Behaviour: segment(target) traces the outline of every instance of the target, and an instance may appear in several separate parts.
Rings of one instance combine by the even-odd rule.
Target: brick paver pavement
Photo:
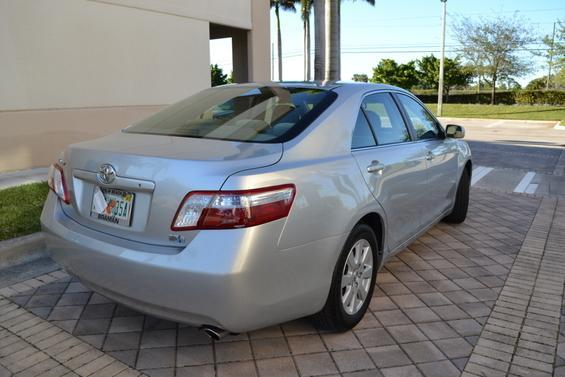
[[[389,260],[378,275],[377,286],[367,315],[354,330],[340,334],[324,333],[313,327],[308,320],[302,319],[213,342],[194,328],[144,315],[115,303],[87,289],[77,280],[59,271],[0,290],[12,302],[0,301],[0,364],[10,372],[15,359],[20,359],[26,375],[33,376],[35,369],[47,364],[85,375],[96,372],[102,376],[113,376],[122,367],[129,366],[128,373],[144,373],[150,376],[395,376],[452,376],[480,374],[483,367],[493,374],[540,375],[555,363],[557,372],[564,363],[565,352],[556,343],[565,343],[563,336],[557,337],[563,291],[563,280],[560,268],[563,239],[563,203],[524,195],[504,195],[473,189],[468,221],[460,225],[438,224],[406,249]],[[41,347],[41,339],[31,336],[21,339],[22,351],[11,346],[17,343],[3,343],[3,339],[23,331],[32,332],[34,320],[41,326],[50,326],[58,332],[50,337],[62,352],[67,352],[74,340],[86,350],[65,360],[48,355]],[[26,318],[21,320],[2,319],[2,306],[11,306]],[[93,364],[88,353],[98,355],[99,365]],[[2,350],[11,352],[12,360],[2,355]]]

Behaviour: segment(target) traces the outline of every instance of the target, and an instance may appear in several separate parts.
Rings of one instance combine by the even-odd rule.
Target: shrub
[[[553,105],[565,105],[565,91],[551,90],[544,91],[540,90],[522,90],[517,93],[516,98],[516,103],[521,104],[528,104],[532,105],[536,104]]]
[[[565,105],[565,91],[553,90],[520,90],[516,91],[501,91],[496,93],[496,103],[507,105],[519,104],[542,105]],[[451,94],[448,98],[444,97],[444,103],[469,104],[490,104],[490,93],[483,92],[479,94],[475,93],[461,93]],[[437,100],[437,94],[418,91],[414,94],[425,103],[435,103]]]

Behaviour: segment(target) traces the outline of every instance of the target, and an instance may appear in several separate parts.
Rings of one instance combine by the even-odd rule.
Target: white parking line
[[[493,170],[491,167],[477,166],[473,171],[472,175],[471,186],[474,186],[477,182],[483,178]]]
[[[534,194],[538,187],[538,184],[529,184],[524,192],[530,194]]]
[[[515,188],[514,192],[518,193],[522,193],[526,192],[527,189],[534,177],[535,177],[536,173],[532,172],[527,172],[522,179]]]

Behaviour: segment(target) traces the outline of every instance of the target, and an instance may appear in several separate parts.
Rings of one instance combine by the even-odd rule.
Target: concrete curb
[[[0,241],[0,268],[9,267],[38,259],[47,255],[46,250],[44,236],[43,232],[39,232],[8,240]]]
[[[559,130],[565,130],[565,125],[561,123],[563,122],[558,122],[554,127],[554,129]]]
[[[21,185],[39,182],[47,180],[48,168],[41,167],[43,168],[37,168],[12,172],[0,172],[0,189],[4,189]]]

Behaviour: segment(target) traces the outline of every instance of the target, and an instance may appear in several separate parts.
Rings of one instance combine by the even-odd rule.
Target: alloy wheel
[[[343,308],[347,314],[352,315],[356,314],[361,308],[365,302],[372,282],[373,268],[373,255],[371,245],[366,239],[359,239],[351,248],[346,259],[341,278],[341,299]]]

